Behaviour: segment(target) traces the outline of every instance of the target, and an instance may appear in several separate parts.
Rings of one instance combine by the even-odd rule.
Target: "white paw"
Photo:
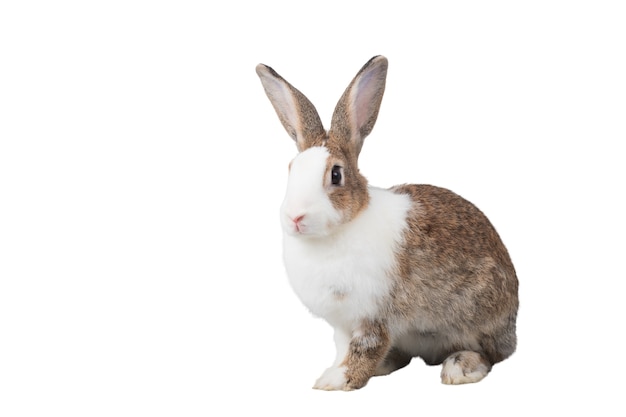
[[[316,382],[313,388],[323,390],[347,390],[347,380],[345,376],[345,366],[338,367],[332,367],[328,368]]]
[[[464,367],[464,363],[452,357],[449,357],[444,361],[441,376],[442,383],[452,385],[478,382],[484,378],[489,372],[489,368],[482,363],[475,364],[473,369],[469,370]]]

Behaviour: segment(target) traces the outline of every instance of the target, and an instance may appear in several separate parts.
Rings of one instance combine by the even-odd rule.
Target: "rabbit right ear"
[[[376,121],[385,88],[388,63],[386,58],[379,55],[372,58],[364,65],[351,82],[338,102],[333,115],[329,134],[332,140],[338,140],[352,144],[357,156],[361,150],[365,137],[369,135]]]
[[[314,145],[321,145],[326,136],[326,132],[317,111],[313,105],[304,95],[285,80],[270,67],[260,63],[255,69],[263,85],[265,91],[287,133],[295,140],[298,150],[302,151]]]

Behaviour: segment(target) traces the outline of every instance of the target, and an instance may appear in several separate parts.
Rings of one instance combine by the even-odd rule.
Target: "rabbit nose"
[[[300,222],[302,221],[305,216],[303,215],[299,215],[299,216],[292,218],[295,228],[298,231],[300,231],[301,226]]]

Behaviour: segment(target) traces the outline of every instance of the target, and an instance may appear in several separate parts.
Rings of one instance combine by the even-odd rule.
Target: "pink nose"
[[[292,220],[294,223],[295,229],[298,231],[300,231],[300,227],[301,227],[300,223],[303,219],[305,217],[304,215],[300,215],[292,219]]]

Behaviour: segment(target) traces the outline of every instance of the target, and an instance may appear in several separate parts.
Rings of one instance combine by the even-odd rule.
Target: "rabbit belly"
[[[450,332],[422,332],[414,331],[403,335],[395,340],[393,346],[413,357],[419,357],[423,359],[426,364],[433,365],[440,364],[452,353],[462,348],[466,350],[481,351],[480,345],[474,336],[466,335]]]

